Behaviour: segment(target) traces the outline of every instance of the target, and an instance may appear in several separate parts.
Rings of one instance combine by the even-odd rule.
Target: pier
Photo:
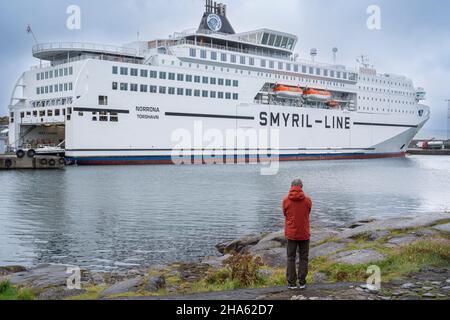
[[[65,160],[63,157],[55,156],[38,155],[31,157],[27,157],[27,156],[20,158],[16,155],[12,154],[9,155],[8,154],[4,155],[0,155],[0,170],[37,169],[65,169]]]

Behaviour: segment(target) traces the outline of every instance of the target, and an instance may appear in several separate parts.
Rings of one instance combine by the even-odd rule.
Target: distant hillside
[[[0,117],[0,125],[8,125],[9,123],[9,119],[6,115],[6,117]]]

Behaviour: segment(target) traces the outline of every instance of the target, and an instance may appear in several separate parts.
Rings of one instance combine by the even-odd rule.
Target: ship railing
[[[69,42],[59,42],[55,43],[49,43],[37,44],[32,48],[33,54],[47,51],[60,50],[72,50],[87,51],[102,52],[120,55],[138,56],[138,52],[136,49],[110,45],[97,44],[93,43]]]

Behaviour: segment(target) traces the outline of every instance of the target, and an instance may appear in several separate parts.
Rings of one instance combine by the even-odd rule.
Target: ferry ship
[[[332,63],[319,63],[314,60],[317,50],[311,50],[311,59],[302,59],[294,52],[299,38],[293,34],[267,29],[236,33],[227,17],[227,5],[207,0],[199,28],[178,33],[166,39],[133,42],[120,47],[85,43],[52,43],[35,45],[32,50],[33,56],[41,61],[40,65],[22,74],[16,84],[10,101],[9,148],[21,151],[41,147],[63,145],[66,159],[81,165],[163,164],[172,163],[177,151],[187,158],[204,163],[214,158],[237,162],[258,161],[276,154],[279,160],[316,160],[360,158],[402,157],[413,138],[429,119],[431,109],[421,103],[426,94],[423,88],[414,88],[413,81],[403,76],[378,72],[364,60],[358,69]],[[181,129],[193,132],[200,125],[204,131],[212,130],[219,134],[255,131],[277,132],[277,138],[255,146],[249,146],[245,139],[235,139],[231,142],[197,143],[187,146],[174,142],[174,133]]]

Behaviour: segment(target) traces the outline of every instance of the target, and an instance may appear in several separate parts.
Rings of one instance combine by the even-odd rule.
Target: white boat
[[[281,160],[300,160],[393,157],[403,157],[408,145],[430,117],[430,108],[420,103],[426,95],[423,89],[416,90],[411,80],[403,76],[377,72],[365,66],[358,69],[298,59],[295,50],[298,39],[294,34],[267,29],[236,33],[228,20],[226,6],[208,1],[199,29],[177,33],[169,38],[133,42],[122,47],[84,43],[52,43],[35,45],[31,53],[43,63],[21,75],[16,84],[10,104],[9,146],[17,150],[27,144],[55,145],[65,140],[65,154],[68,159],[81,164],[151,164],[172,163],[179,155],[199,163],[220,159],[236,161],[260,160],[276,153]],[[276,84],[293,87],[314,89],[329,92],[341,107],[329,107],[323,102],[282,99],[273,94],[271,90]],[[246,138],[268,131],[270,139],[251,146]],[[244,132],[244,138],[224,139],[230,132],[237,136]],[[193,138],[199,131],[201,140]]]

